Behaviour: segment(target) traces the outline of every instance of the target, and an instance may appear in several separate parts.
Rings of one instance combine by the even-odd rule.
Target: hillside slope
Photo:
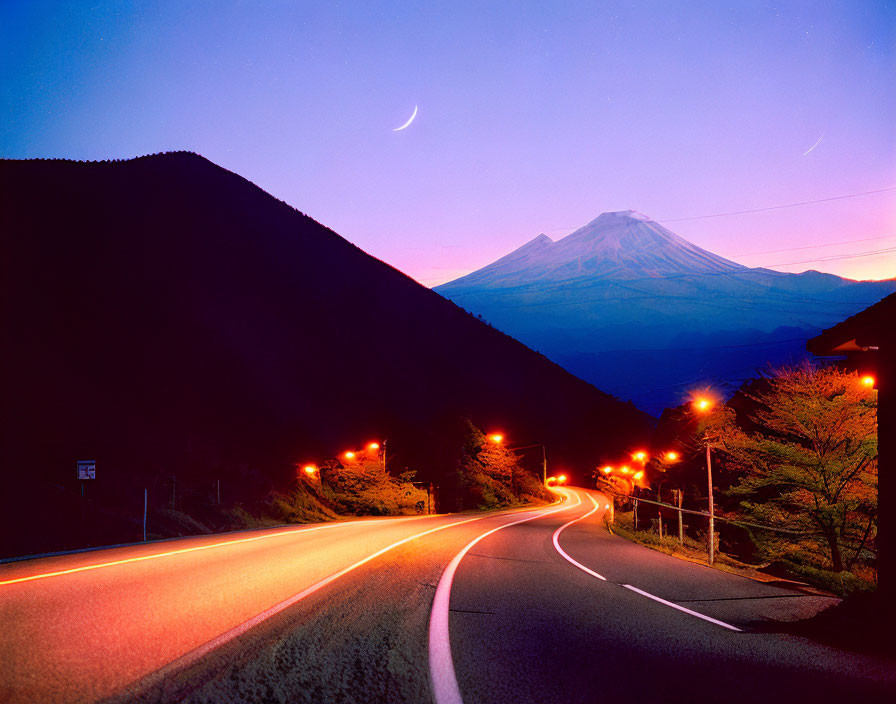
[[[0,452],[8,480],[0,512],[20,532],[70,510],[79,488],[74,476],[77,459],[96,459],[98,476],[86,489],[98,501],[125,501],[136,518],[141,515],[144,486],[156,497],[175,486],[198,490],[221,478],[225,500],[241,499],[294,480],[295,462],[317,461],[371,439],[388,439],[390,467],[408,467],[439,483],[454,466],[465,415],[485,429],[500,428],[512,442],[546,442],[552,464],[572,471],[590,468],[609,447],[622,449],[642,436],[646,418],[496,330],[243,179],[192,153],[174,153],[118,162],[79,163],[60,160],[0,161],[0,217],[3,348]]]

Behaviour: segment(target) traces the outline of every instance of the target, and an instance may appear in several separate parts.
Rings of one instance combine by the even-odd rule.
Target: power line
[[[896,235],[885,235],[883,236],[865,238],[812,245],[785,248],[781,249],[758,252],[734,254],[729,256],[736,257],[756,256],[775,253],[780,253],[800,250],[811,249],[870,241],[875,241],[896,238]]]
[[[669,219],[655,220],[655,222],[664,223],[680,222],[714,218],[745,214],[797,207],[814,204],[858,197],[868,195],[896,190],[896,186],[883,188],[857,193],[831,197],[808,201],[744,210],[689,217]]]
[[[896,252],[896,246],[882,249],[850,254],[836,255],[812,259],[778,263],[766,266],[782,266],[795,264],[812,263],[855,258],[877,255],[884,255]]]

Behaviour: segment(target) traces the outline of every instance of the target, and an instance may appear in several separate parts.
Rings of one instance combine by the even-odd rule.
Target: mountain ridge
[[[639,406],[657,415],[665,405],[680,403],[681,394],[651,390],[650,385],[667,388],[685,384],[685,380],[734,388],[746,378],[758,375],[767,364],[797,363],[808,356],[798,340],[786,346],[771,333],[782,327],[803,330],[804,339],[896,291],[896,280],[863,283],[812,270],[798,274],[746,267],[696,246],[639,212],[630,210],[602,214],[555,243],[535,240],[474,272],[433,289],[542,352],[571,371],[622,398],[647,398]],[[749,329],[768,341],[769,352],[738,356],[738,367],[726,368],[715,360],[680,358],[672,367],[663,360],[659,350],[681,350],[681,340],[690,336],[742,337]],[[669,370],[641,384],[634,382],[647,362]],[[638,366],[618,354],[628,349],[640,354]],[[657,351],[651,360],[643,355],[650,349]],[[525,248],[524,256],[512,256]]]

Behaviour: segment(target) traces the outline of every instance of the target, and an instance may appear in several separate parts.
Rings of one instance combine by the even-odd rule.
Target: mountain
[[[584,475],[606,452],[623,450],[644,437],[650,420],[493,328],[240,177],[192,153],[172,153],[116,162],[82,163],[62,160],[0,161],[0,313],[4,335],[0,383],[0,457],[5,475],[0,510],[0,550],[8,554],[28,536],[28,549],[54,549],[93,512],[118,510],[131,518],[126,524],[113,516],[103,539],[133,537],[142,515],[144,487],[153,501],[205,492],[219,479],[224,503],[246,502],[269,488],[289,486],[295,479],[295,462],[319,461],[374,438],[388,439],[389,467],[417,469],[420,478],[440,484],[445,508],[465,416],[486,430],[499,429],[514,443],[546,443],[550,466]],[[86,504],[80,499],[75,462],[94,458],[97,478],[87,484]]]
[[[543,234],[484,268],[436,288],[437,292],[543,353],[577,375],[653,414],[682,402],[689,388],[712,385],[729,392],[765,367],[804,360],[806,339],[896,290],[896,281],[858,282],[814,271],[795,274],[742,266],[692,244],[646,216],[631,210],[603,214],[556,243]]]

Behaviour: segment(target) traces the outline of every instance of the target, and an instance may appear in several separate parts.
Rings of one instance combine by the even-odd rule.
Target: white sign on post
[[[81,480],[95,479],[95,460],[77,461],[78,479]]]

